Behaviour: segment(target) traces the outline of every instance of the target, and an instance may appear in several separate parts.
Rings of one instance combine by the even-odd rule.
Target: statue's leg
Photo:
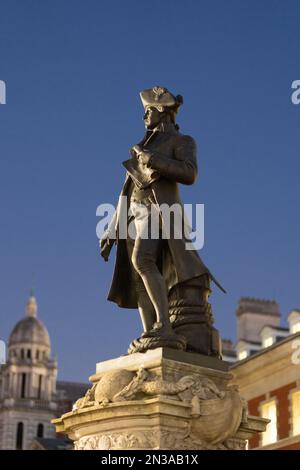
[[[152,303],[156,314],[157,326],[161,328],[164,333],[172,333],[172,328],[169,319],[169,305],[166,285],[163,277],[158,268],[157,262],[162,246],[162,240],[143,239],[139,237],[136,238],[134,246],[131,260],[136,271],[142,279],[145,289]]]
[[[134,217],[134,221],[137,236],[133,242],[133,248],[130,260],[138,280],[135,284],[138,291],[138,304],[145,330],[141,337],[133,341],[129,346],[128,353],[144,352],[148,350],[163,347],[168,347],[180,350],[185,350],[186,346],[186,341],[184,337],[176,334],[171,325],[169,317],[169,303],[166,283],[160,269],[163,250],[166,241],[161,237],[151,239],[150,237],[145,236],[150,215],[144,212]],[[139,284],[142,280],[143,287]],[[150,302],[153,307],[150,309]]]
[[[135,274],[134,278],[135,280],[135,286],[137,297],[138,308],[140,315],[144,332],[150,331],[153,327],[156,320],[156,313],[153,305],[145,288],[144,283],[142,279],[133,266],[132,269]],[[128,237],[126,244],[129,258],[131,261],[135,241]]]
[[[138,303],[138,307],[143,327],[145,333],[151,330],[156,320],[156,313],[152,302],[145,288],[142,278],[137,274],[137,283],[136,288]]]

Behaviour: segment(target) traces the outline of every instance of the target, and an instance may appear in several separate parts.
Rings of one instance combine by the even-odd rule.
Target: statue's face
[[[160,122],[161,117],[161,113],[154,107],[148,107],[146,110],[145,114],[143,120],[144,118],[145,127],[149,129],[154,129]]]

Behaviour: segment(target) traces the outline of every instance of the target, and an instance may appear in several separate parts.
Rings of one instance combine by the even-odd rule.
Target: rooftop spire
[[[26,307],[26,316],[29,317],[36,317],[37,315],[37,304],[36,299],[34,295],[34,290],[32,289],[30,289],[30,295],[27,302]]]

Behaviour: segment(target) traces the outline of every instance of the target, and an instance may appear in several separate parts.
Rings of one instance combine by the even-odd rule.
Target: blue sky
[[[101,202],[115,202],[123,182],[124,172],[121,162],[127,158],[129,148],[140,139],[144,132],[139,91],[158,84],[184,96],[184,104],[178,116],[181,131],[195,137],[199,150],[199,179],[193,187],[181,187],[184,202],[205,203],[205,246],[200,255],[227,290],[226,296],[215,288],[211,298],[217,326],[224,337],[235,338],[235,307],[241,296],[277,299],[284,318],[291,308],[300,307],[299,218],[299,135],[300,107],[291,103],[291,82],[300,78],[299,63],[299,2],[270,0],[147,1],[0,0],[0,79],[7,83],[7,104],[0,107],[0,338],[6,338],[13,326],[22,316],[30,287],[34,285],[39,305],[39,315],[50,331],[53,352],[58,358],[61,379],[84,380],[94,371],[96,362],[125,353],[129,343],[141,330],[137,311],[120,309],[106,300],[114,263],[114,255],[107,264],[100,258],[95,230],[97,221],[96,208]]]

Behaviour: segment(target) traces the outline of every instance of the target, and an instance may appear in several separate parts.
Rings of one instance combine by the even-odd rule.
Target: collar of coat
[[[139,143],[138,145],[142,146],[146,146],[150,140],[152,143],[152,139],[156,136],[160,134],[174,135],[178,135],[178,131],[174,124],[172,123],[165,123],[161,122],[157,127],[152,130],[148,130],[143,138]]]
[[[165,133],[169,134],[174,135],[178,134],[178,131],[175,126],[172,122],[164,123],[166,122],[160,122],[152,131],[148,131],[154,133],[156,132]]]

